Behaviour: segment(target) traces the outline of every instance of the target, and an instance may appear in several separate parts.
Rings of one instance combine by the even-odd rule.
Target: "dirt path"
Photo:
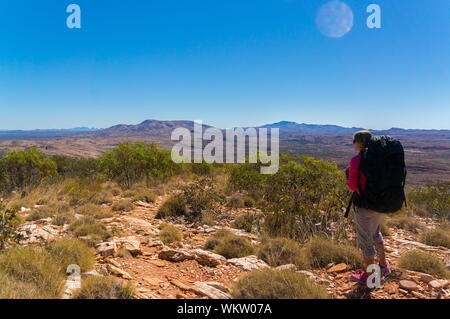
[[[164,246],[159,240],[159,227],[164,221],[155,218],[156,213],[167,196],[159,196],[155,202],[150,204],[138,202],[135,209],[129,212],[115,213],[114,217],[100,220],[107,226],[118,230],[119,234],[112,238],[108,239],[108,243],[120,243],[123,247],[123,241],[128,241],[132,250],[116,250],[104,257],[96,248],[97,263],[95,267],[96,272],[102,274],[110,273],[134,282],[137,288],[136,298],[144,299],[153,298],[178,298],[182,299],[201,298],[212,298],[224,296],[221,292],[228,293],[235,280],[248,271],[241,265],[233,264],[219,256],[222,260],[216,264],[204,263],[195,258],[175,262],[160,257],[160,253],[165,249],[190,253],[203,248],[206,241],[216,228],[183,223],[173,224],[183,233],[183,241]],[[433,247],[418,243],[412,233],[399,229],[391,229],[392,236],[385,237],[386,252],[393,271],[392,275],[382,282],[381,288],[368,292],[349,280],[352,270],[346,265],[329,265],[328,269],[300,271],[326,289],[333,298],[378,298],[382,299],[427,298],[441,298],[450,299],[450,281],[440,278],[400,269],[398,263],[400,256],[408,251],[415,249],[431,252],[439,257],[446,265],[450,265],[450,250],[443,247]],[[71,235],[66,226],[51,225],[51,217],[33,222],[28,222],[24,226],[30,233],[27,239],[27,244],[36,244]],[[221,227],[227,225],[238,213],[242,214],[245,209],[225,211],[227,218],[220,220]],[[198,289],[198,283],[215,286],[210,293],[211,286]],[[420,220],[429,227],[435,226],[431,220]],[[254,235],[233,229],[254,240]],[[104,206],[104,210],[110,210],[110,206]],[[137,251],[132,257],[129,251]],[[257,268],[261,266],[257,260],[255,264]]]
[[[179,298],[188,299],[201,297],[196,293],[189,290],[195,282],[208,282],[212,281],[221,283],[230,288],[234,280],[243,271],[235,266],[223,264],[216,267],[210,267],[201,265],[194,260],[187,260],[176,263],[160,259],[158,254],[162,247],[153,243],[157,243],[158,226],[164,222],[154,217],[165,198],[161,196],[152,204],[143,204],[132,211],[118,215],[124,236],[136,236],[141,241],[142,255],[138,255],[134,258],[109,257],[101,261],[115,264],[130,275],[138,288],[137,298]],[[168,247],[193,249],[202,248],[207,238],[201,231],[181,225],[174,225],[183,232],[183,243],[174,243]]]

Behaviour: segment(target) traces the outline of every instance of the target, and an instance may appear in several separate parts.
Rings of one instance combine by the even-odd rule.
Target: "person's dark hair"
[[[353,144],[357,142],[361,144],[365,148],[372,137],[372,133],[370,131],[364,130],[363,131],[359,131],[354,134]]]

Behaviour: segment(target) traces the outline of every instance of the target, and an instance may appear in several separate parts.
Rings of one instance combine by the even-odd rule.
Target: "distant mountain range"
[[[89,136],[109,137],[142,136],[169,136],[174,129],[180,127],[187,128],[193,132],[193,121],[180,120],[172,121],[147,120],[135,125],[118,125],[88,133]],[[299,123],[286,121],[279,122],[255,127],[256,128],[279,128],[281,135],[307,135],[330,136],[350,136],[356,132],[365,129],[356,127],[348,128],[336,125],[323,125]],[[391,128],[387,130],[370,130],[377,135],[392,135],[405,138],[416,137],[435,137],[439,139],[450,139],[450,130],[436,130],[414,129]],[[204,124],[203,127],[205,128],[212,127]]]
[[[46,129],[24,130],[0,130],[0,140],[22,140],[49,139],[56,138],[69,137],[79,133],[91,132],[99,130],[95,128],[81,127],[75,127],[77,128],[63,129]]]
[[[26,130],[0,130],[0,140],[37,139],[48,139],[74,136],[97,137],[127,137],[148,136],[169,137],[171,133],[175,128],[182,127],[193,131],[193,121],[183,120],[170,121],[147,120],[135,125],[129,125],[121,124],[103,129],[80,127],[69,129],[48,129]],[[325,125],[298,123],[290,121],[283,121],[275,123],[269,124],[256,127],[254,128],[279,128],[280,134],[285,136],[300,135],[333,136],[350,136],[357,131],[365,128],[354,127],[350,128],[335,125]],[[370,130],[377,135],[392,135],[403,138],[423,138],[450,139],[450,130],[403,129],[401,128],[393,128],[386,130]],[[203,125],[204,129],[212,126]]]
[[[335,125],[324,125],[299,123],[286,121],[282,121],[276,123],[263,125],[262,128],[279,128],[281,133],[298,133],[306,135],[318,135],[341,136],[346,136],[351,135],[358,131],[366,129],[356,127],[348,128]],[[368,129],[376,135],[392,135],[406,138],[416,136],[428,137],[433,136],[440,138],[450,138],[450,130],[424,129],[412,129],[393,128],[386,130],[376,130]]]
[[[117,125],[103,129],[92,129],[83,127],[65,130],[30,130],[0,131],[0,156],[11,150],[16,149],[22,150],[31,147],[50,155],[60,155],[90,157],[97,157],[121,142],[141,140],[148,143],[153,142],[166,149],[171,149],[175,142],[170,139],[172,131],[176,128],[182,127],[193,131],[194,125],[193,121],[169,121],[147,120],[135,125]],[[348,128],[335,125],[318,125],[284,121],[255,127],[257,128],[278,128],[280,132],[280,151],[284,153],[307,155],[337,163],[339,168],[345,168],[348,164],[349,159],[355,154],[352,143],[352,134],[363,128],[356,127]],[[371,130],[375,135],[388,134],[400,139],[405,148],[408,171],[408,185],[421,185],[439,180],[450,180],[450,130],[427,130],[392,128],[388,130]],[[205,129],[210,126],[204,125]]]

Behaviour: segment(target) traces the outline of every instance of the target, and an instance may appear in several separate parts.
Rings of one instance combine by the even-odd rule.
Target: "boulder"
[[[235,258],[227,260],[228,263],[232,265],[237,266],[247,271],[255,270],[263,268],[267,268],[270,266],[264,262],[265,261],[259,259],[254,255],[244,257],[240,258]]]
[[[229,293],[230,291],[230,289],[228,287],[221,283],[213,281],[209,281],[211,282],[204,282],[208,285],[215,288],[220,290],[225,293]]]
[[[212,286],[205,282],[195,282],[193,286],[191,287],[191,291],[192,291],[199,295],[205,296],[211,299],[232,299],[231,295],[220,290]]]
[[[115,242],[103,242],[96,245],[97,254],[98,252],[101,256],[105,257],[113,255],[117,252],[117,247]]]
[[[412,291],[413,296],[414,296],[419,299],[427,299],[426,296],[425,296],[422,294],[418,292],[414,291]]]
[[[160,240],[157,238],[149,238],[148,241],[147,245],[150,247],[163,247],[164,245],[164,243]]]
[[[166,247],[159,252],[158,257],[161,259],[170,261],[175,262],[180,262],[186,260],[190,260],[195,259],[195,256],[190,252],[186,250],[182,249],[174,249]]]
[[[118,239],[118,241],[123,249],[127,250],[129,252],[134,256],[143,254],[140,245],[140,240],[135,236],[129,236],[127,237],[123,237]]]
[[[160,240],[157,238],[149,238],[147,243],[148,247],[163,247],[164,245],[164,243]]]
[[[420,280],[426,283],[428,283],[434,279],[433,276],[430,275],[425,273],[421,273],[420,276]]]
[[[346,271],[349,267],[345,263],[341,263],[336,265],[335,265],[331,267],[326,271],[329,273],[338,273]]]
[[[111,273],[128,280],[132,280],[132,278],[130,274],[129,274],[125,271],[121,269],[110,264],[108,264],[107,267],[108,271],[112,272]]]
[[[449,281],[447,280],[433,280],[429,282],[428,281],[428,285],[432,288],[438,290],[438,289],[442,289],[448,286],[449,285]]]
[[[195,249],[191,251],[194,255],[196,260],[199,264],[208,266],[213,267],[215,267],[222,263],[226,261],[226,258],[220,255],[213,253],[213,252],[200,249]]]
[[[414,281],[406,280],[401,280],[399,283],[400,288],[401,288],[408,291],[414,291],[418,290],[418,286]]]

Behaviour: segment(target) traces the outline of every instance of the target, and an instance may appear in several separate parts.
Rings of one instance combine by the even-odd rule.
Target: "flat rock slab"
[[[158,257],[161,259],[170,261],[175,262],[180,262],[186,260],[191,260],[195,258],[195,256],[190,252],[186,250],[180,249],[173,249],[166,247],[159,252]]]
[[[401,280],[399,283],[400,288],[401,288],[408,291],[413,291],[418,290],[418,286],[415,282],[408,280]]]
[[[130,236],[126,237],[123,237],[118,239],[118,241],[121,247],[129,252],[134,256],[142,254],[142,252],[140,244],[140,240],[135,236]]]
[[[348,265],[344,264],[346,263],[341,263],[336,265],[335,265],[331,267],[326,271],[329,273],[338,273],[346,271],[349,269]]]
[[[108,264],[107,267],[108,270],[112,273],[118,276],[128,280],[132,280],[132,279],[131,275],[127,273],[127,272],[121,269],[110,264]]]
[[[226,258],[220,255],[213,253],[213,252],[200,249],[195,249],[191,251],[194,255],[196,260],[199,264],[208,266],[213,267],[215,267],[224,262],[226,262]]]
[[[429,282],[428,281],[428,285],[432,288],[437,290],[438,289],[442,289],[448,286],[449,285],[449,281],[447,280],[433,280]]]
[[[269,268],[269,265],[262,260],[259,259],[254,255],[244,257],[240,258],[235,258],[227,260],[228,263],[241,268],[244,270],[248,271],[255,270],[263,268]]]
[[[105,257],[113,255],[117,252],[117,247],[115,242],[103,242],[95,246],[98,254],[99,253],[101,256]]]
[[[231,295],[220,290],[204,282],[195,282],[191,289],[191,291],[195,292],[195,293],[200,295],[205,296],[211,299],[232,299]]]

